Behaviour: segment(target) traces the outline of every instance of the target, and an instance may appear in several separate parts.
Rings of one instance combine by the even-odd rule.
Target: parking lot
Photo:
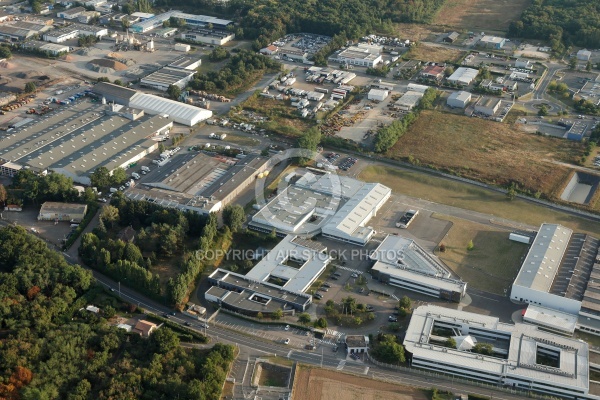
[[[361,113],[359,120],[351,126],[344,127],[335,135],[342,138],[364,143],[368,146],[374,141],[376,130],[380,127],[389,125],[398,117],[398,113],[389,111],[387,106],[394,101],[390,95],[386,100],[377,103],[366,99],[366,97],[359,102],[355,104],[350,105],[347,110],[342,110],[341,114],[347,119],[358,113]]]
[[[56,246],[57,249],[60,248],[63,242],[74,229],[71,227],[71,223],[67,221],[55,223],[54,221],[38,221],[37,217],[39,213],[39,206],[29,206],[20,212],[14,212],[4,211],[0,212],[3,221],[21,226],[30,232],[46,241],[51,245]]]
[[[279,39],[272,44],[279,47],[282,51],[286,50],[305,51],[310,55],[312,55],[317,52],[331,41],[331,37],[321,35],[305,33],[301,33],[297,34],[289,34]]]

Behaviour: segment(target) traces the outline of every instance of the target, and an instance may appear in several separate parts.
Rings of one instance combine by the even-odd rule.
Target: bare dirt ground
[[[529,4],[530,0],[454,0],[450,1],[446,1],[438,13],[434,21],[434,25],[442,25],[474,31],[507,32],[510,22],[518,19],[523,11]]]
[[[396,26],[396,33],[400,38],[404,39],[408,39],[412,41],[422,41],[429,38],[429,39],[434,38],[437,34],[443,32],[436,27],[431,26],[422,24],[417,24],[399,23],[394,26]]]
[[[466,52],[455,49],[438,46],[427,45],[421,42],[419,45],[410,49],[408,56],[410,59],[414,59],[425,62],[449,62],[453,63],[458,62],[463,59],[466,54]]]
[[[323,399],[332,400],[345,400],[349,399],[358,400],[374,400],[378,399],[395,400],[423,400],[427,399],[424,392],[420,390],[408,387],[355,376],[316,368],[312,369],[303,367],[298,369],[295,378],[293,400],[319,400]]]

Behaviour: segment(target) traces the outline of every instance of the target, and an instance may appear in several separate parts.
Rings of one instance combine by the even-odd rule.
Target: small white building
[[[383,101],[387,98],[389,94],[389,90],[375,89],[371,89],[368,93],[368,97],[367,95],[368,100],[377,101]]]
[[[530,61],[526,59],[517,59],[515,62],[515,67],[517,68],[521,68],[530,69],[532,65]]]
[[[498,110],[501,104],[501,100],[497,98],[482,98],[475,104],[475,112],[488,116],[493,116]]]
[[[184,52],[188,52],[191,50],[191,46],[189,44],[177,43],[172,48],[176,51]]]
[[[369,339],[368,336],[360,335],[347,335],[345,339],[345,343],[346,349],[348,354],[359,353],[366,353],[368,350]]]
[[[589,61],[591,57],[592,54],[591,51],[584,49],[578,51],[576,56],[577,58],[577,60],[584,61]]]
[[[452,108],[465,108],[471,100],[472,96],[471,93],[464,91],[459,91],[451,93],[447,100],[447,105]]]
[[[86,11],[87,10],[83,7],[74,7],[76,8],[71,8],[58,12],[57,15],[58,18],[62,18],[68,20],[72,20],[78,18],[82,13]]]

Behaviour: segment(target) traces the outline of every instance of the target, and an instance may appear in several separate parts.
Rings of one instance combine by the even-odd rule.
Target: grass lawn
[[[504,290],[509,288],[521,265],[522,261],[528,249],[527,245],[509,240],[509,231],[501,229],[495,229],[491,227],[452,217],[435,214],[431,217],[450,221],[454,224],[442,242],[446,247],[446,251],[442,253],[438,252],[438,256],[457,274],[472,287],[489,292],[500,294],[504,294]],[[467,250],[467,245],[472,239],[474,247],[471,251]]]
[[[446,48],[438,46],[433,46],[423,43],[419,43],[419,45],[410,49],[406,56],[409,59],[413,59],[425,62],[446,62],[455,63],[461,61],[466,54],[466,52],[451,48]]]
[[[584,151],[584,144],[558,138],[548,137],[523,132],[507,124],[432,111],[424,111],[405,135],[386,154],[389,158],[405,160],[412,158],[418,160],[420,164],[448,171],[454,174],[503,187],[515,181],[521,189],[529,190],[532,194],[539,192],[551,199],[558,199],[571,169],[566,166],[554,164],[552,160],[568,163],[573,163],[580,159]]]
[[[461,28],[471,31],[491,31],[505,33],[509,26],[510,22],[518,19],[526,7],[530,4],[530,0],[454,0],[445,2],[438,12],[433,24]]]
[[[518,199],[509,201],[505,195],[464,183],[453,181],[416,172],[400,170],[395,168],[375,165],[365,168],[360,174],[360,179],[369,182],[379,182],[389,187],[395,192],[439,203],[484,213],[536,226],[546,222],[559,223],[577,231],[591,234],[595,236],[600,236],[600,224],[540,206]]]

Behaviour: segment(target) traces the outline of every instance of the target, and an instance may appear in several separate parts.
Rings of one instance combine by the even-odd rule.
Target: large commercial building
[[[502,102],[499,98],[486,97],[482,97],[475,105],[474,109],[476,113],[482,114],[486,116],[493,116],[499,109]]]
[[[328,58],[332,62],[336,62],[366,67],[374,67],[383,61],[381,56],[382,46],[377,46],[362,44],[355,46],[351,46],[337,53],[335,53]]]
[[[109,34],[107,28],[87,25],[71,25],[71,26],[46,32],[43,36],[43,40],[54,43],[62,43],[68,40],[76,38],[80,36],[93,36],[100,38]]]
[[[257,179],[263,178],[270,165],[269,160],[265,157],[249,156],[240,159],[221,156],[210,156],[201,152],[175,156],[169,163],[169,168],[153,171],[144,178],[144,187],[137,187],[127,191],[127,196],[136,200],[148,200],[164,206],[203,213],[217,212],[228,204]]]
[[[575,233],[570,229],[557,224],[547,224],[542,224],[533,242],[517,276],[513,283],[510,295],[512,300],[546,308],[573,315],[578,316],[577,329],[583,330],[596,334],[600,334],[600,258],[597,253],[600,243],[598,239],[585,234]]]
[[[197,57],[186,56],[182,56],[177,59],[169,64],[168,67],[175,69],[192,70],[192,71],[198,68],[201,64],[201,58]]]
[[[166,92],[171,84],[182,89],[191,81],[196,71],[177,68],[164,67],[159,70],[148,75],[140,80],[141,86],[150,88]]]
[[[249,315],[256,316],[259,312],[264,316],[268,316],[280,310],[287,314],[291,312],[305,312],[312,303],[312,296],[298,291],[293,291],[272,283],[253,280],[243,275],[218,268],[209,276],[207,281],[213,286],[205,292],[205,299],[227,309]]]
[[[463,298],[466,293],[467,283],[452,278],[452,274],[448,270],[436,257],[428,253],[413,240],[399,236],[391,236],[386,237],[370,256],[373,263],[371,271],[373,277],[384,283],[430,296],[458,302]]]
[[[466,86],[472,83],[473,80],[475,79],[479,72],[477,69],[468,68],[464,67],[459,67],[451,76],[447,78],[448,81],[454,83]]]
[[[504,38],[493,36],[492,36],[487,35],[482,37],[478,43],[478,45],[486,48],[501,49],[502,49],[506,42],[506,38]]]
[[[181,38],[185,40],[201,43],[209,44],[214,45],[223,45],[228,42],[234,39],[235,35],[232,33],[227,31],[210,29],[197,29],[195,30],[186,32],[181,34]]]
[[[290,234],[312,236],[319,234],[332,239],[363,246],[370,240],[375,233],[374,229],[366,225],[391,196],[391,189],[378,183],[365,183],[354,179],[333,174],[316,174],[306,171],[297,181],[286,188],[259,210],[253,217],[249,228],[268,233],[275,229],[278,234]]]
[[[26,167],[38,172],[53,171],[69,177],[78,183],[89,185],[91,175],[96,168],[103,166],[112,171],[118,167],[125,167],[157,149],[159,142],[152,140],[153,136],[163,134],[169,131],[173,125],[173,121],[163,116],[149,116],[137,110],[130,110],[118,105],[102,109],[96,104],[86,101],[82,101],[72,106],[62,108],[58,111],[33,124],[27,125],[2,139],[0,151],[0,160]]]
[[[588,396],[590,391],[589,360],[589,345],[584,341],[566,338],[542,331],[533,325],[525,324],[510,325],[499,322],[499,318],[430,305],[418,307],[413,311],[403,344],[405,348],[411,355],[411,366],[495,385],[499,385],[528,392],[535,392],[554,397],[574,399],[579,398],[597,398],[594,396]],[[492,354],[478,354],[474,346],[480,343],[491,344]],[[446,345],[446,341],[450,336],[457,342],[457,348],[451,348]]]
[[[137,23],[130,27],[130,31],[137,33],[145,33],[158,27],[162,27],[164,22],[172,18],[180,19],[185,21],[186,26],[191,27],[206,28],[210,24],[213,28],[225,30],[229,25],[233,24],[233,21],[218,18],[210,16],[188,14],[175,10],[171,10],[169,11]]]
[[[331,260],[330,256],[326,254],[327,248],[320,243],[295,236],[288,235],[263,257],[259,263],[246,274],[246,278],[259,282],[269,282],[277,284],[288,290],[296,292],[305,292],[322,273]]]
[[[112,102],[124,105],[130,107],[143,110],[148,114],[157,115],[168,115],[175,122],[189,126],[193,126],[200,122],[210,118],[212,115],[212,111],[158,96],[139,92],[135,90],[121,87],[117,85],[109,83],[98,83],[91,89],[91,93],[99,98],[103,98],[108,102]]]
[[[425,93],[421,92],[411,91],[410,90],[405,93],[394,103],[394,107],[400,110],[406,111],[410,111],[416,107]]]
[[[14,42],[19,41],[23,41],[32,36],[35,35],[35,31],[30,30],[26,29],[18,28],[8,25],[0,25],[0,38],[1,40]]]

